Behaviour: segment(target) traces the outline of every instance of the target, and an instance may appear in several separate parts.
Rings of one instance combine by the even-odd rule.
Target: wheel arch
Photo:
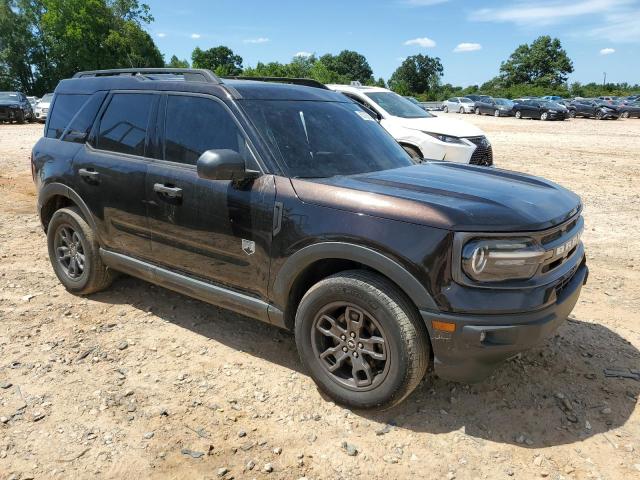
[[[94,218],[89,209],[78,193],[66,185],[59,183],[49,183],[39,192],[38,201],[38,211],[44,231],[46,232],[50,221],[55,211],[68,206],[74,206],[79,209],[83,217],[89,224],[95,233],[98,234]]]
[[[433,298],[424,286],[409,272],[394,260],[383,254],[364,246],[340,242],[324,242],[311,245],[300,250],[289,257],[277,274],[272,286],[272,297],[277,306],[283,309],[283,317],[282,322],[286,328],[293,329],[297,307],[303,295],[312,285],[325,278],[341,271],[356,269],[365,269],[375,272],[391,281],[402,291],[418,310],[438,310]]]

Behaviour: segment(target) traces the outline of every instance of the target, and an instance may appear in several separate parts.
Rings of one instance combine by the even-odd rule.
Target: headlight
[[[474,239],[465,244],[462,250],[462,268],[465,274],[475,281],[484,282],[497,282],[509,280],[527,280],[534,276],[546,254],[545,250],[536,244],[531,238],[524,238],[500,239]]]
[[[19,105],[10,105],[9,108],[13,109],[17,109],[20,108]]]
[[[440,134],[429,132],[422,132],[443,142],[447,143],[456,144],[466,144],[461,139],[457,137]]]

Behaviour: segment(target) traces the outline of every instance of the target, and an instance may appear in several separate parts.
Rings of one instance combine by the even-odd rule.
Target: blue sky
[[[601,82],[605,71],[610,82],[640,83],[640,0],[381,0],[304,1],[279,0],[147,0],[156,21],[146,27],[168,60],[173,54],[188,59],[196,45],[203,49],[224,44],[243,57],[245,66],[270,61],[288,62],[294,55],[336,53],[344,49],[356,50],[366,56],[377,77],[388,78],[406,56],[421,53],[440,57],[444,66],[444,82],[463,86],[482,83],[496,75],[500,64],[519,44],[530,42],[540,35],[547,34],[558,37],[574,62],[575,71],[569,81]]]

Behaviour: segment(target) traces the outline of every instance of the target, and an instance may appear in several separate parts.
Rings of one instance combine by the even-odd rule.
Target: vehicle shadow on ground
[[[469,385],[447,382],[430,373],[411,396],[399,405],[387,411],[353,411],[355,415],[390,426],[379,433],[395,428],[438,434],[459,431],[461,440],[480,443],[486,440],[535,448],[572,443],[623,426],[634,411],[640,391],[640,380],[604,376],[604,369],[636,369],[640,362],[640,352],[622,337],[601,325],[571,318],[546,343],[500,366],[492,377],[479,384]],[[143,311],[151,310],[159,318],[235,349],[305,374],[297,354],[293,335],[277,328],[186,297],[132,278],[123,277],[110,290],[91,296],[92,300],[112,304],[129,304]]]

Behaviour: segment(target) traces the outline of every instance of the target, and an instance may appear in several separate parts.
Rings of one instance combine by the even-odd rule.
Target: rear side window
[[[60,138],[60,137],[72,118],[74,117],[84,103],[88,99],[89,95],[83,94],[56,94],[47,125],[46,137],[51,138]]]
[[[229,149],[241,153],[245,159],[248,158],[241,149],[245,144],[241,133],[229,112],[219,103],[213,100],[201,97],[172,95],[168,97],[166,110],[164,160],[194,165],[202,153],[211,149]]]
[[[106,96],[106,92],[99,92],[90,97],[80,109],[79,111],[71,121],[64,134],[63,141],[79,143],[84,143],[92,126],[97,113],[103,101]]]
[[[149,94],[124,94],[114,94],[101,119],[96,141],[96,148],[109,151],[140,156],[144,156],[145,142],[152,102],[155,95]]]

